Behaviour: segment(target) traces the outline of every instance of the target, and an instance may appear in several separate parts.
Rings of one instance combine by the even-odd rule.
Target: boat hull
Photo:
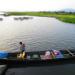
[[[37,52],[26,52],[26,57],[24,59],[19,59],[17,58],[17,54],[19,54],[19,53],[8,53],[8,57],[3,59],[0,59],[0,63],[2,65],[2,64],[7,64],[7,65],[25,65],[25,66],[28,66],[28,65],[35,66],[35,65],[52,65],[53,64],[53,65],[55,64],[56,65],[58,64],[59,65],[59,64],[66,64],[66,63],[75,63],[75,55],[74,54],[75,54],[75,51],[72,50],[69,50],[73,55],[70,54],[68,51],[65,50],[60,50],[61,53],[63,56],[62,57],[59,55],[59,58],[58,55],[57,56],[53,52],[52,50],[50,50],[51,56],[50,59],[47,59],[47,58],[43,59],[40,57],[41,55],[45,55],[45,53],[46,51],[37,51]],[[30,54],[31,58],[27,58],[27,55],[29,56]],[[35,57],[33,57],[34,55]],[[52,52],[52,53],[51,52]],[[53,53],[53,54],[52,54]],[[53,54],[54,54],[54,55]],[[38,55],[38,56],[37,56]]]

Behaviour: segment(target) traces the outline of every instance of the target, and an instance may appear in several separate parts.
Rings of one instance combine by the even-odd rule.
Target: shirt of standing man
[[[25,43],[24,45],[21,41],[20,44],[20,49],[23,53],[25,50]]]

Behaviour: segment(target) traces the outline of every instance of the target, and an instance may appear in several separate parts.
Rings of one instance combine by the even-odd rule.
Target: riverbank
[[[8,12],[9,15],[23,15],[36,16],[49,17],[54,17],[64,22],[70,23],[74,23],[75,25],[75,13],[67,13],[61,12],[63,13],[57,12]]]

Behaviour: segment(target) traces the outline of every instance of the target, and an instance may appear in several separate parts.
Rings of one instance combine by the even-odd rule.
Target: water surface
[[[75,48],[75,24],[65,23],[58,20],[54,18],[42,17],[37,17],[33,16],[32,15],[33,19],[23,20],[22,21],[18,20],[14,20],[14,17],[19,17],[17,16],[10,16],[8,17],[3,17],[3,21],[0,21],[0,50],[8,50],[12,51],[19,50],[19,42],[22,41],[24,43],[26,43],[26,50],[29,51],[47,50],[48,49],[61,49],[68,48],[72,49],[70,48]],[[1,15],[0,17],[2,17]]]

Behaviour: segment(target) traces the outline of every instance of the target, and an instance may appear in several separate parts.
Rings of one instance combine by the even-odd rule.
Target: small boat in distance
[[[18,21],[19,20],[23,21],[24,20],[32,19],[32,17],[13,17],[15,18],[13,19]]]
[[[17,52],[11,53],[7,52],[3,52],[1,53],[0,51],[0,64],[3,64],[12,65],[10,64],[14,65],[12,64],[20,65],[18,64],[23,65],[34,65],[32,66],[36,65],[40,65],[44,64],[42,65],[53,64],[60,64],[65,63],[63,64],[70,63],[75,63],[75,50],[70,50],[67,49],[63,50],[51,50],[41,51],[27,52],[26,51],[25,56],[22,60],[22,58],[18,58],[17,55],[21,53]]]
[[[0,18],[0,21],[3,21],[3,18]]]

